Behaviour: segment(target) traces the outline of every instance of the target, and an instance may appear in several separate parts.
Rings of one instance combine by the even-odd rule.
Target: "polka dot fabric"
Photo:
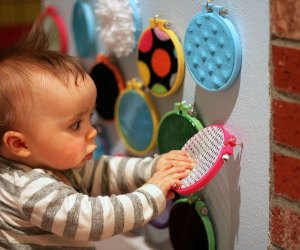
[[[166,20],[152,19],[150,21],[150,27],[143,32],[138,45],[138,68],[143,82],[150,90],[153,95],[160,97],[171,95],[178,89],[183,80],[184,64],[183,51],[180,43],[174,32],[172,30],[165,28]]]
[[[230,86],[235,82],[241,67],[241,48],[239,39],[236,31],[231,22],[222,15],[219,14],[223,7],[219,6],[208,5],[208,9],[204,3],[202,13],[194,16],[189,24],[185,34],[184,46],[184,50],[186,58],[187,67],[195,80],[201,87],[209,91],[216,91],[228,88]]]

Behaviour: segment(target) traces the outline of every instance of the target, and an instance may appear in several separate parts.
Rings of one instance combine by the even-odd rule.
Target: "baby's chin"
[[[81,162],[82,163],[79,163],[76,167],[75,165],[74,169],[79,169],[83,167],[87,164],[87,162],[91,160],[91,158],[87,159],[88,158],[84,158]]]

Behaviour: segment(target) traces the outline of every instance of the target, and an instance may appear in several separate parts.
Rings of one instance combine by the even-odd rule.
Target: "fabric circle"
[[[196,208],[194,203],[189,202],[187,200],[180,202],[175,202],[171,209],[169,219],[169,227],[170,239],[174,250],[184,250],[182,249],[197,250],[201,249],[210,250],[215,250],[215,241],[213,232],[211,224],[208,215],[200,215],[201,211],[197,212],[198,207]]]
[[[147,150],[152,141],[154,132],[154,123],[151,111],[149,106],[145,99],[134,90],[127,90],[121,97],[119,102],[118,111],[118,121],[122,136],[129,148],[135,151],[142,151]]]
[[[118,81],[113,71],[103,63],[97,63],[93,68],[90,73],[90,75],[96,85],[97,91],[96,109],[100,116],[105,119],[110,120],[114,118],[114,109],[117,97],[118,97],[119,93]]]
[[[162,94],[167,92],[167,90],[164,85],[163,85],[159,83],[154,83],[156,84],[153,84],[152,90],[157,93],[161,93]]]
[[[138,61],[138,68],[141,73],[142,71],[141,78],[142,76],[142,80],[145,84],[149,84],[150,78],[150,70],[148,66],[148,65],[141,61]]]
[[[150,51],[153,45],[153,38],[151,30],[146,30],[148,31],[144,32],[142,37],[141,38],[139,45],[138,50],[144,53],[146,53]]]
[[[171,150],[180,150],[185,143],[195,134],[201,129],[194,124],[196,123],[191,122],[185,117],[179,114],[174,113],[169,115],[168,115],[163,119],[159,125],[157,147],[158,145],[158,152],[161,154],[168,152]]]
[[[158,76],[162,78],[166,76],[169,72],[171,68],[171,59],[168,53],[168,52],[163,49],[162,49],[159,48],[154,50],[151,60],[151,65],[153,70]]]
[[[165,32],[158,28],[154,28],[154,31],[155,35],[158,39],[162,41],[166,41],[170,39],[170,36]]]
[[[138,67],[141,75],[142,79],[149,79],[150,80],[143,83],[150,89],[153,94],[160,96],[164,95],[171,91],[173,85],[172,78],[173,74],[178,72],[179,62],[176,53],[173,52],[176,51],[175,46],[173,42],[167,33],[157,28],[148,28],[142,35],[138,48],[138,63],[142,62],[149,67],[149,77],[148,72],[146,77],[142,76],[145,74],[144,67]],[[157,83],[158,83],[163,87],[157,88]]]

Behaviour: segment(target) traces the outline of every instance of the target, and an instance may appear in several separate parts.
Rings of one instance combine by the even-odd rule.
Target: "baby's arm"
[[[93,161],[89,162],[86,167],[80,170],[81,179],[77,182],[81,184],[80,189],[87,190],[86,193],[93,196],[102,195],[118,194],[131,192],[146,183],[153,176],[155,172],[165,167],[169,164],[173,167],[182,167],[188,170],[193,167],[193,162],[185,152],[178,150],[174,150],[167,153],[163,154],[154,158],[148,157],[142,158],[111,156],[103,156],[99,162],[93,163]]]
[[[90,197],[78,192],[72,188],[48,176],[40,170],[33,170],[34,173],[28,175],[28,180],[25,184],[23,178],[18,189],[22,190],[16,201],[19,205],[20,212],[23,211],[22,218],[26,219],[39,228],[57,235],[82,241],[94,241],[103,239],[132,229],[143,225],[157,215],[162,212],[166,204],[165,194],[159,186],[148,183],[145,184],[133,192],[122,195],[117,195]]]
[[[147,182],[151,177],[155,171],[158,158],[145,157],[145,158],[126,157],[114,156],[103,156],[99,162],[90,161],[83,169],[75,170],[80,175],[77,182],[80,186],[79,189],[92,196],[130,193]]]
[[[19,211],[24,213],[21,217],[29,221],[34,225],[46,231],[52,232],[58,236],[62,236],[83,241],[93,241],[103,239],[132,229],[143,225],[163,211],[166,203],[166,194],[172,185],[179,184],[178,180],[185,177],[186,173],[183,168],[178,165],[178,162],[171,157],[163,155],[154,159],[150,158],[139,159],[137,158],[111,158],[109,161],[105,160],[103,168],[99,168],[88,167],[84,176],[93,176],[95,180],[99,180],[100,172],[107,171],[104,175],[112,180],[120,180],[109,186],[110,190],[123,188],[116,183],[124,183],[131,184],[125,188],[133,188],[137,185],[136,180],[145,182],[148,178],[149,182],[131,192],[123,195],[99,196],[92,197],[78,192],[72,188],[51,178],[42,171],[36,169],[27,176],[13,182],[18,184],[18,193],[15,202],[19,204]],[[122,174],[118,175],[118,166],[123,165],[125,168],[121,170]],[[132,174],[138,177],[127,180],[124,178],[131,176]],[[109,163],[114,171],[108,171],[109,167],[104,165]],[[162,164],[166,160],[172,162],[168,164]],[[28,178],[28,182],[24,182],[24,178]],[[142,172],[144,176],[140,175]],[[124,179],[121,180],[122,175]]]

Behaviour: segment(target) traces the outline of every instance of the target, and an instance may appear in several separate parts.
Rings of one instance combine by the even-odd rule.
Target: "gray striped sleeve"
[[[63,235],[67,237],[74,238],[75,238],[76,232],[77,231],[79,215],[81,203],[83,196],[82,194],[78,194],[74,205],[70,211],[68,212],[67,219]]]
[[[1,189],[6,191],[7,192],[11,195],[16,196],[14,197],[20,198],[21,192],[20,188],[19,188],[15,185],[0,176],[0,187]]]
[[[144,223],[143,206],[143,205],[137,195],[133,193],[128,194],[127,195],[131,200],[132,204],[134,208],[134,228],[142,226]]]
[[[143,163],[141,158],[139,161],[137,161],[134,169],[133,176],[136,187],[139,187],[144,184],[145,181],[143,177],[146,169],[147,164],[144,161]]]
[[[115,195],[112,195],[111,197],[111,201],[114,209],[115,221],[115,225],[113,235],[115,235],[120,233],[123,231],[124,227],[125,217],[124,219],[125,214],[124,213],[124,209],[122,204]]]
[[[91,229],[90,233],[89,240],[92,241],[100,240],[102,236],[104,228],[103,227],[103,222],[104,224],[103,217],[103,209],[102,204],[100,200],[96,198],[97,199],[91,199],[90,197],[92,212],[92,222]]]
[[[72,189],[70,189],[63,192],[61,191],[63,190],[58,190],[58,191],[60,195],[58,195],[51,201],[46,209],[45,213],[43,215],[41,226],[44,229],[48,231],[51,231],[53,223],[55,216],[59,210],[65,199],[67,197],[70,195],[75,193],[76,192]],[[65,191],[65,186],[64,189]]]
[[[138,189],[137,192],[139,192],[145,195],[145,196],[149,202],[150,205],[153,209],[153,217],[156,217],[158,214],[158,208],[155,200],[149,193],[144,190],[140,189]]]
[[[103,164],[103,169],[101,181],[101,185],[102,195],[108,195],[109,193],[109,175],[108,177],[109,173],[109,160],[105,160]]]
[[[45,186],[31,196],[23,206],[23,211],[25,215],[28,219],[31,217],[34,207],[36,203],[44,198],[54,191],[57,191],[57,185],[56,181]]]
[[[158,157],[153,159],[153,158],[148,157],[146,158],[141,158],[141,160],[137,162],[134,171],[134,180],[136,187],[140,187],[141,186],[150,179],[153,174],[154,174],[156,165],[157,163]]]
[[[117,181],[119,189],[121,193],[128,193],[129,191],[127,187],[126,178],[126,165],[128,161],[128,158],[124,158],[126,157],[122,158],[118,166],[117,175]]]

